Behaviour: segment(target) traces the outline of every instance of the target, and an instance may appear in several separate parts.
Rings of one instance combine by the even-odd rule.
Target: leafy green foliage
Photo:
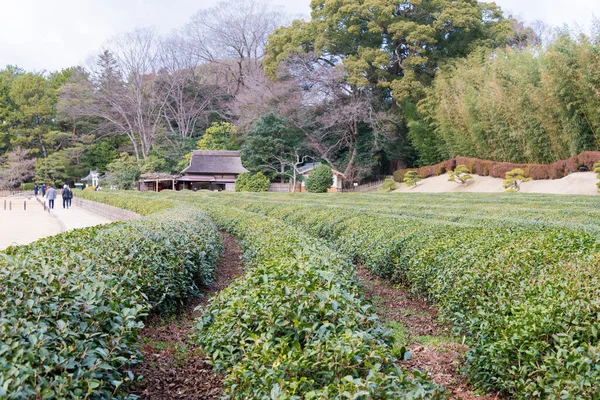
[[[200,150],[235,150],[239,149],[239,145],[236,143],[237,139],[236,138],[237,130],[235,126],[228,122],[214,122],[210,127],[206,129],[205,133],[197,143],[197,148]]]
[[[286,195],[273,194],[256,199],[243,194],[213,196],[200,198],[178,194],[166,196],[193,202],[206,202],[210,199],[228,209],[236,208],[259,213],[282,221],[307,233],[331,241],[342,254],[347,254],[382,277],[409,285],[416,294],[425,296],[439,307],[441,317],[452,324],[456,335],[463,336],[472,349],[466,354],[466,368],[472,381],[483,389],[502,392],[514,398],[592,398],[599,389],[600,376],[595,364],[599,357],[597,319],[599,310],[595,295],[600,288],[600,277],[597,271],[600,229],[595,221],[600,217],[600,200],[593,196],[510,195],[410,194],[391,199],[384,194],[366,194],[336,197],[331,209],[332,200],[308,194],[297,200]]]
[[[335,398],[347,394],[360,398],[437,398],[439,393],[435,386],[419,376],[412,377],[394,366],[388,334],[373,316],[371,308],[360,299],[352,266],[345,258],[332,251],[320,241],[307,236],[300,231],[255,214],[216,205],[208,205],[205,209],[221,227],[243,240],[244,255],[250,264],[246,274],[220,293],[199,320],[196,337],[200,345],[211,357],[217,369],[227,371],[226,383],[227,394],[235,398]]]
[[[510,171],[506,173],[506,177],[503,183],[503,187],[511,191],[520,191],[520,185],[524,182],[531,180],[531,178],[525,176],[525,170],[518,168]]]
[[[453,181],[460,184],[466,185],[469,179],[470,180],[474,178],[468,173],[470,172],[466,165],[461,164],[456,166],[454,170],[449,172],[448,181]]]
[[[382,188],[383,190],[388,192],[396,189],[397,186],[395,181],[393,179],[387,178],[383,181]]]
[[[270,184],[270,180],[265,175],[259,172],[255,174],[246,173],[240,174],[235,184],[235,191],[240,192],[265,192],[269,190]]]
[[[192,210],[174,210],[137,220],[77,230],[40,240],[26,246],[10,247],[0,254],[0,322],[0,393],[0,397],[11,399],[34,398],[125,398],[118,388],[133,377],[126,367],[139,361],[138,336],[143,325],[141,321],[150,310],[171,312],[190,296],[198,294],[197,285],[211,283],[215,262],[221,251],[220,237],[213,223],[202,213]]]
[[[305,186],[308,192],[317,193],[325,193],[332,187],[333,183],[333,174],[332,169],[328,166],[324,164],[320,164],[313,168],[306,179]]]
[[[137,182],[140,176],[140,169],[134,157],[131,156],[127,153],[121,153],[120,157],[107,165],[107,180],[108,185],[113,185],[120,189],[126,190],[135,188],[137,186]]]
[[[409,188],[410,187],[415,187],[419,184],[417,183],[422,180],[418,172],[413,170],[410,170],[405,173],[403,180]]]

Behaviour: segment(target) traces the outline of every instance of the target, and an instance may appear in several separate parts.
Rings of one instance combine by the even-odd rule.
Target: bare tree
[[[262,73],[261,61],[264,57],[267,40],[269,35],[284,22],[285,16],[281,11],[260,0],[229,0],[221,2],[216,6],[206,10],[202,10],[193,16],[191,22],[185,26],[181,33],[186,39],[188,53],[195,59],[198,64],[207,63],[220,65],[219,71],[226,81],[233,83],[230,87],[230,95],[236,95],[249,76]]]
[[[0,160],[0,188],[13,188],[18,186],[22,183],[33,177],[35,173],[35,159],[29,159],[28,150],[18,148],[13,151],[6,154],[4,161]]]
[[[362,172],[356,163],[359,142],[362,134],[368,130],[373,131],[375,140],[381,131],[382,126],[374,109],[374,101],[368,88],[358,88],[347,83],[346,76],[342,65],[332,66],[308,55],[292,57],[284,66],[288,79],[292,79],[301,90],[302,96],[299,104],[289,104],[285,115],[294,123],[295,127],[304,133],[309,147],[323,159],[336,169],[343,170],[346,179],[353,180]]]
[[[89,75],[78,74],[67,84],[63,87],[59,104],[59,112],[75,118],[83,116],[98,118],[101,122],[98,128],[105,134],[125,134],[130,140],[137,160],[147,157],[163,127],[164,109],[170,96],[172,85],[170,81],[158,80],[158,74],[160,70],[159,45],[158,37],[152,29],[139,29],[132,32],[118,36],[108,42],[105,50],[95,58],[90,68]]]
[[[213,83],[205,68],[199,67],[195,64],[195,60],[184,50],[184,41],[178,34],[174,34],[163,41],[161,47],[161,63],[162,67],[160,77],[167,99],[163,112],[166,124],[172,133],[183,138],[190,138],[200,122],[207,123],[209,115],[217,110],[224,97],[224,91],[220,86]]]

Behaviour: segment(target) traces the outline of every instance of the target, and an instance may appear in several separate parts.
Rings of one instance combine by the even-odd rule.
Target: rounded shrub
[[[306,188],[308,192],[315,193],[326,193],[328,189],[332,187],[333,181],[333,173],[330,167],[324,164],[320,164],[313,169],[308,177],[306,181]]]
[[[264,192],[268,191],[270,184],[269,178],[265,176],[261,171],[253,175],[246,173],[240,174],[235,184],[235,191],[242,192]]]
[[[383,190],[388,192],[396,189],[397,186],[395,181],[394,180],[390,178],[386,178],[383,182],[382,187]]]

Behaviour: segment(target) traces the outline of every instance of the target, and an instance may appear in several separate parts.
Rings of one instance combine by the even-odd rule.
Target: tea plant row
[[[45,398],[114,398],[127,397],[122,392],[123,383],[133,378],[127,366],[139,361],[138,340],[143,318],[150,312],[171,312],[189,297],[198,294],[198,284],[207,284],[213,279],[214,265],[221,251],[220,237],[215,226],[207,216],[197,211],[176,210],[163,212],[138,220],[77,230],[40,240],[29,245],[7,248],[0,256],[0,398],[16,399]]]

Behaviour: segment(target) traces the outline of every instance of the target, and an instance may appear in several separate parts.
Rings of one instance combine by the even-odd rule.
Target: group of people
[[[56,190],[50,185],[42,184],[41,186],[35,185],[34,188],[34,195],[37,197],[40,192],[41,192],[42,197],[46,197],[48,202],[48,208],[54,209],[54,203],[57,196]],[[65,184],[62,191],[63,208],[70,208],[73,196],[73,192],[72,191],[67,184]]]

